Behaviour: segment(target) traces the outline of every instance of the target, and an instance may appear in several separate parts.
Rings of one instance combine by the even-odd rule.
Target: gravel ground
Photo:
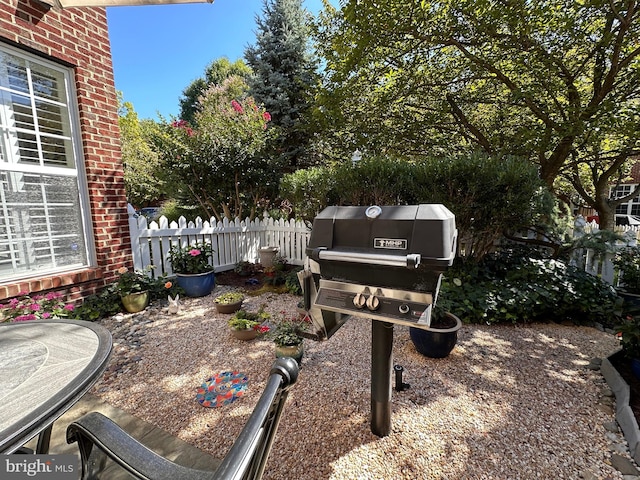
[[[591,359],[608,356],[619,347],[615,337],[592,328],[546,324],[523,326],[462,326],[456,347],[447,359],[428,359],[415,351],[406,327],[394,327],[394,363],[404,367],[404,381],[410,384],[410,389],[392,394],[392,433],[381,439],[370,432],[370,368],[371,320],[352,318],[328,342],[305,341],[305,354],[299,379],[290,394],[265,473],[264,479],[547,479],[623,479],[622,475],[610,465],[612,451],[624,449],[614,445],[617,436],[607,433],[603,425],[614,421],[607,389],[599,372],[587,368]],[[263,338],[244,343],[231,337],[226,324],[229,315],[216,314],[212,299],[229,287],[219,287],[208,297],[182,300],[180,314],[170,315],[160,307],[151,307],[141,314],[116,316],[102,321],[113,333],[116,343],[110,369],[92,391],[106,401],[164,429],[183,440],[218,457],[223,457],[241,430],[262,391],[274,356],[273,344]],[[196,388],[211,375],[225,370],[240,370],[250,377],[247,395],[230,405],[219,408],[203,408],[195,399]],[[267,294],[244,301],[254,311],[263,303],[272,314],[284,310],[294,312],[299,296]]]

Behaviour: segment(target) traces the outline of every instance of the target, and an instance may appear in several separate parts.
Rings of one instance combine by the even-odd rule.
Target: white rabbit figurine
[[[177,314],[179,311],[179,295],[176,295],[175,299],[174,299],[170,296],[168,296],[168,303],[169,301],[168,312],[170,314]]]

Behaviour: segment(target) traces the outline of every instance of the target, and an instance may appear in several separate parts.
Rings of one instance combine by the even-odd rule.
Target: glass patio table
[[[112,338],[110,332],[102,326],[86,321],[57,319],[53,320],[12,323],[0,323],[0,453],[7,454],[16,452],[27,442],[40,433],[35,453],[48,453],[52,424],[82,397],[100,377],[106,368],[112,347]]]

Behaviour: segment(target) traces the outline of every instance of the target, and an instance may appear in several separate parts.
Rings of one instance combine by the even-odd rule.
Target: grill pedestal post
[[[391,430],[391,399],[392,389],[391,382],[393,335],[393,323],[373,320],[372,325],[371,373],[371,429],[374,434],[380,437],[387,436]]]

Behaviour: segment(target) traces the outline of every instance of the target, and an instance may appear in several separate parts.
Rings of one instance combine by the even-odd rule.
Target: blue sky
[[[213,60],[225,56],[232,61],[242,57],[245,47],[255,42],[255,16],[262,13],[263,0],[215,0],[214,4],[151,5],[145,6],[107,7],[107,14],[113,61],[116,89],[122,91],[125,101],[131,102],[139,117],[157,119],[157,112],[168,118],[179,113],[179,99],[183,90],[195,79],[202,76],[207,65]],[[304,7],[315,15],[322,7],[322,0],[304,0]]]

